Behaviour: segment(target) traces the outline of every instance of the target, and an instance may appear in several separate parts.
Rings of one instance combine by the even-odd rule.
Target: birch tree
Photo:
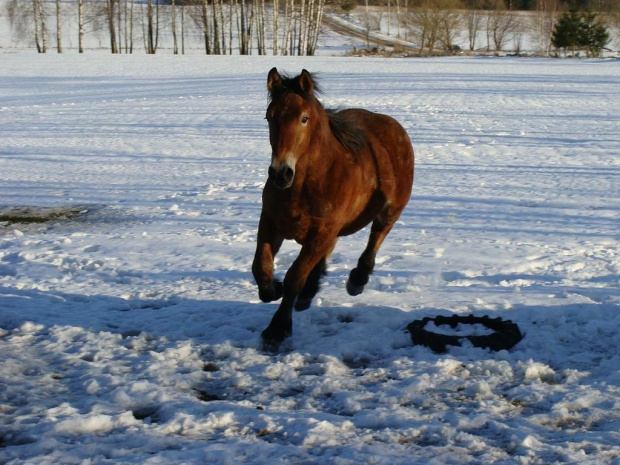
[[[47,35],[46,18],[46,14],[42,0],[35,0],[35,25],[39,24],[40,33],[41,39],[41,47],[39,50],[40,53],[47,53]]]
[[[78,0],[77,4],[78,4],[78,53],[84,53],[83,41],[84,37],[84,13],[83,0]]]
[[[57,53],[63,53],[62,42],[62,15],[61,4],[60,0],[56,0],[56,23],[57,45]]]
[[[265,4],[264,0],[258,0],[256,7],[256,27],[257,47],[257,51],[259,55],[266,55],[266,32],[265,9]]]
[[[237,12],[237,23],[239,42],[239,52],[241,55],[245,55],[249,54],[249,38],[247,32],[247,17],[246,0],[234,0]]]
[[[282,41],[282,54],[287,55],[292,54],[292,30],[294,26],[294,5],[293,0],[286,0],[285,9],[285,13],[286,23],[284,35]]]
[[[204,39],[205,53],[208,55],[212,54],[211,42],[210,33],[210,20],[208,12],[208,0],[203,0],[200,4],[200,10],[197,21],[196,21],[199,25],[201,27]]]
[[[311,56],[315,53],[318,43],[321,27],[322,18],[324,13],[325,0],[314,0],[310,15],[310,22],[311,26],[306,48],[306,54]]]
[[[118,45],[116,39],[115,15],[114,0],[106,0],[106,12],[108,31],[109,31],[110,47],[111,53],[114,54],[118,53]]]
[[[176,9],[175,0],[171,0],[171,31],[173,38],[173,54],[177,55],[178,53],[178,43],[177,39],[176,20]]]
[[[220,31],[220,13],[219,8],[222,3],[218,0],[211,0],[212,12],[212,23],[213,27],[212,32],[212,39],[213,45],[212,54],[221,54],[222,52],[221,40]]]
[[[307,24],[305,20],[306,11],[305,13],[306,0],[300,0],[299,13],[299,31],[297,45],[297,55],[303,55],[303,49],[304,51],[303,45],[305,38],[306,28]]]
[[[184,56],[185,52],[185,1],[181,6],[181,52]]]
[[[278,40],[279,40],[278,36],[279,30],[278,31],[279,9],[279,4],[278,0],[273,0],[273,17],[272,21],[273,35],[272,52],[274,56],[278,54]]]
[[[6,5],[7,14],[13,34],[18,38],[34,42],[38,53],[46,53],[47,46],[46,14],[42,0],[31,0],[27,1],[19,0],[9,0]]]
[[[547,57],[551,56],[552,42],[551,40],[554,27],[558,19],[560,8],[560,4],[559,0],[537,0],[536,7],[536,15],[532,17],[533,25],[532,29],[536,38],[537,38],[540,50],[544,52]]]

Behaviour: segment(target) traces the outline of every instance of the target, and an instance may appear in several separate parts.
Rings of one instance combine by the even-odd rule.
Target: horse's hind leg
[[[346,286],[348,293],[353,296],[357,296],[363,292],[365,285],[369,282],[369,277],[374,268],[376,255],[385,238],[393,227],[394,221],[384,222],[380,216],[373,221],[368,244],[358,261],[357,267],[351,270]]]
[[[326,257],[324,257],[314,268],[307,278],[304,288],[299,295],[295,304],[295,310],[300,311],[305,310],[309,308],[313,299],[318,292],[321,278],[327,274],[326,267]]]

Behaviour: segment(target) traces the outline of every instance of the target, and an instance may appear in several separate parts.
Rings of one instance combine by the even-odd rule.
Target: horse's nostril
[[[268,169],[268,175],[269,179],[276,187],[285,188],[291,185],[293,179],[295,175],[295,170],[287,165],[276,168],[270,166]]]

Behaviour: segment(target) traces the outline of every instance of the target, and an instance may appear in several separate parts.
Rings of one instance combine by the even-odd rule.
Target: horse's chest
[[[303,242],[308,233],[313,227],[313,223],[315,223],[316,219],[306,213],[305,209],[288,205],[281,205],[274,210],[274,220],[277,227],[284,238],[291,240],[295,240],[298,242]]]
[[[310,199],[300,202],[295,199],[289,198],[274,202],[271,209],[271,216],[280,233],[285,239],[294,240],[300,243],[304,242],[308,235],[315,231],[324,227],[324,223],[330,221],[329,208],[329,204],[324,202],[318,202],[317,199]]]

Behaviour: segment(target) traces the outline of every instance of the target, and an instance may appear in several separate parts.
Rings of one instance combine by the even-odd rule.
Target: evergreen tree
[[[596,21],[597,13],[587,12],[582,15],[582,20],[580,34],[580,39],[581,45],[585,47],[588,55],[592,57],[599,56],[602,50],[609,41],[609,34],[605,25]]]
[[[579,45],[579,34],[581,27],[580,15],[576,10],[572,9],[563,14],[555,26],[553,31],[551,40],[553,45],[556,49],[562,49],[566,52],[569,48],[573,55],[576,47]]]
[[[553,45],[557,49],[562,49],[566,55],[566,50],[571,50],[571,54],[574,55],[577,49],[585,49],[588,56],[592,57],[599,56],[602,50],[609,40],[609,34],[605,25],[597,20],[597,14],[590,12],[579,13],[577,10],[572,9],[564,13],[554,28],[551,40]]]

